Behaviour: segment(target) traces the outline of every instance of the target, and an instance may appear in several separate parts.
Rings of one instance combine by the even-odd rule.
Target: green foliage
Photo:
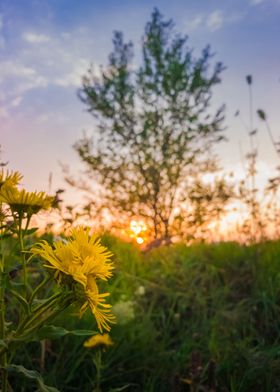
[[[142,42],[142,59],[137,67],[133,61],[133,46],[131,42],[125,43],[122,33],[116,31],[113,41],[114,48],[109,57],[109,65],[105,68],[101,68],[99,77],[91,70],[84,78],[80,97],[95,118],[96,132],[92,138],[85,136],[75,144],[75,148],[88,170],[101,187],[95,187],[96,212],[106,208],[114,217],[121,214],[144,217],[156,238],[172,234],[175,207],[182,207],[181,215],[184,216],[186,205],[191,203],[188,194],[194,179],[201,181],[201,174],[217,170],[216,160],[211,151],[213,145],[223,139],[223,106],[215,112],[210,107],[213,87],[220,83],[221,72],[225,69],[221,63],[211,64],[213,55],[207,46],[197,59],[188,45],[187,37],[175,33],[173,21],[164,19],[156,8],[146,26]],[[101,192],[97,198],[98,188]]]
[[[114,316],[109,313],[110,305],[103,302],[108,293],[100,293],[95,279],[102,278],[103,284],[111,274],[110,254],[105,247],[100,245],[96,237],[90,235],[89,228],[81,227],[71,230],[71,238],[65,239],[53,244],[54,236],[47,235],[49,242],[43,241],[34,245],[36,228],[29,228],[31,218],[41,210],[50,208],[54,199],[43,192],[28,192],[23,189],[19,190],[17,186],[22,177],[19,172],[9,172],[2,169],[0,173],[0,354],[1,392],[7,392],[13,389],[25,391],[29,389],[33,390],[34,383],[30,384],[30,380],[35,381],[39,390],[43,392],[58,392],[57,388],[49,387],[44,383],[42,375],[46,340],[61,338],[69,335],[80,337],[91,336],[97,333],[90,328],[86,329],[69,329],[49,324],[68,307],[78,306],[84,312],[89,304],[100,331],[104,328],[109,332],[110,328],[106,321],[114,322]],[[32,360],[22,362],[21,355],[17,356],[18,351],[25,351],[27,346],[34,342],[41,345],[40,369],[35,370]],[[25,368],[22,363],[29,364],[32,370]],[[28,384],[21,380],[22,376],[28,379]],[[70,269],[67,271],[67,262]],[[78,271],[80,265],[83,269]]]
[[[84,337],[70,334],[54,341],[46,340],[45,360],[40,362],[40,345],[32,341],[27,349],[19,348],[17,356],[24,359],[27,367],[32,363],[38,371],[42,371],[47,384],[54,385],[61,391],[88,391],[97,390],[96,378],[98,374],[100,391],[122,390],[135,391],[196,391],[200,390],[235,391],[277,391],[280,386],[279,368],[280,364],[279,352],[280,320],[280,295],[279,242],[269,242],[248,247],[233,243],[184,245],[180,244],[159,248],[143,254],[133,246],[106,234],[102,242],[114,253],[116,269],[111,287],[111,294],[113,306],[122,305],[122,315],[110,333],[115,344],[105,352],[83,348]],[[66,326],[69,331],[92,329],[92,319],[88,316],[78,321],[72,317],[73,309],[65,311],[57,321],[57,325]],[[133,317],[124,317],[125,307],[129,313],[132,305]],[[28,385],[23,391],[33,391]]]
[[[38,388],[39,391],[44,392],[59,392],[56,388],[50,387],[44,384],[43,380],[39,373],[38,372],[26,369],[24,366],[20,365],[8,365],[6,368],[9,374],[10,373],[18,373],[22,375],[26,378],[28,379],[35,380],[37,384]]]
[[[82,336],[86,337],[87,336],[91,336],[97,333],[95,332],[97,331],[89,330],[75,330],[69,331],[62,327],[55,326],[51,325],[46,325],[41,328],[37,333],[33,333],[31,339],[29,340],[34,341],[40,341],[44,339],[55,339],[66,336],[67,335]]]

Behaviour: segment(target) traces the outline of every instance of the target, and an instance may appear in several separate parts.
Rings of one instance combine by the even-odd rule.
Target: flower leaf
[[[28,302],[17,292],[13,290],[9,290],[10,293],[19,301],[26,313],[26,314],[30,314],[30,308]]]
[[[32,339],[33,340],[54,339],[56,339],[67,335],[82,336],[90,336],[96,333],[96,331],[88,330],[79,330],[81,329],[69,331],[62,327],[50,325],[41,328],[37,333],[33,334]]]
[[[36,371],[26,369],[24,366],[11,364],[12,365],[8,365],[5,369],[9,372],[7,373],[19,373],[23,375],[25,377],[32,380],[36,381],[39,391],[44,392],[58,392],[60,391],[56,388],[48,386],[44,383],[43,379],[40,374]]]

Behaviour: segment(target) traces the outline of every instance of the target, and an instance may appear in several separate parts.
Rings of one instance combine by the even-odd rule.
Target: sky
[[[225,134],[229,141],[218,146],[217,152],[225,169],[233,172],[240,177],[244,176],[240,150],[244,155],[250,146],[243,123],[233,115],[240,109],[244,121],[248,123],[249,112],[248,88],[244,78],[250,73],[253,77],[253,100],[255,109],[261,108],[266,111],[275,139],[279,140],[280,104],[280,0],[161,0],[157,1],[140,0],[0,0],[0,143],[2,150],[2,160],[9,162],[8,169],[21,171],[24,176],[24,186],[29,190],[48,190],[48,179],[52,172],[52,191],[66,187],[61,164],[68,165],[72,173],[79,173],[81,165],[72,145],[86,132],[90,135],[94,128],[93,119],[77,96],[77,92],[81,85],[81,79],[91,64],[95,67],[105,63],[112,48],[112,36],[114,29],[123,31],[126,39],[134,42],[135,52],[139,51],[145,23],[149,20],[152,9],[156,6],[166,18],[174,20],[178,32],[189,35],[189,44],[197,55],[209,43],[217,61],[221,61],[227,67],[222,76],[222,83],[214,89],[213,110],[225,102],[226,106]],[[259,181],[263,183],[279,163],[264,127],[255,116],[253,125],[258,128],[259,166]],[[78,200],[77,192],[68,190],[65,197],[74,202]]]

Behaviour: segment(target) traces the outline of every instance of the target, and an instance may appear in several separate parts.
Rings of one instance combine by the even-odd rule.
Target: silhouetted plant
[[[174,23],[170,20],[165,20],[156,8],[152,14],[151,20],[147,23],[142,41],[142,60],[137,67],[133,62],[133,46],[131,42],[125,43],[122,33],[116,31],[113,41],[114,48],[109,57],[109,65],[105,68],[101,68],[98,76],[92,68],[83,79],[83,86],[79,94],[89,111],[95,118],[95,131],[92,137],[84,135],[75,145],[75,149],[86,166],[88,178],[94,179],[94,204],[97,214],[106,209],[112,217],[131,216],[141,216],[152,229],[154,238],[169,237],[172,233],[176,207],[187,200],[191,202],[189,187],[192,182],[192,169],[202,174],[216,170],[216,158],[212,152],[212,146],[223,139],[223,106],[215,112],[209,110],[213,87],[220,83],[220,76],[224,68],[220,61],[211,67],[212,54],[209,47],[205,48],[199,58],[195,58],[192,50],[187,45],[187,37],[174,33]],[[67,177],[71,185],[80,186],[79,182]]]
[[[279,198],[280,176],[280,167],[279,164],[276,168],[276,174],[268,179],[268,183],[265,190],[265,193],[269,198],[266,208],[266,219],[269,224],[273,224],[273,227],[270,227],[270,231],[272,231],[275,237],[279,239],[280,233],[280,213]],[[278,158],[280,158],[280,142],[277,142],[273,134],[269,123],[265,111],[261,109],[258,109],[257,112],[259,119],[264,123],[270,140],[273,147]]]
[[[248,209],[249,214],[249,218],[244,221],[242,225],[242,230],[245,237],[252,242],[256,242],[264,237],[264,222],[262,218],[261,207],[261,203],[258,197],[259,190],[256,185],[258,151],[257,146],[257,130],[254,126],[254,120],[253,97],[252,89],[253,79],[251,75],[247,75],[246,80],[249,92],[249,126],[242,120],[247,132],[249,138],[250,148],[249,152],[245,156],[247,164],[245,174],[246,178],[239,183],[239,197],[242,202],[244,202]],[[238,110],[235,116],[240,116],[240,112]]]
[[[219,234],[219,223],[222,217],[225,213],[225,206],[234,196],[233,189],[225,178],[215,178],[210,182],[206,183],[200,180],[199,176],[197,177],[189,188],[186,202],[176,218],[176,223],[181,226],[179,232],[184,233],[184,238],[191,242],[199,240],[199,241],[208,240],[217,241]],[[212,229],[216,226],[216,230]],[[214,234],[210,233],[214,230]]]
[[[7,165],[9,163],[7,162],[2,161],[1,157],[2,155],[2,147],[0,144],[0,167],[3,167]]]

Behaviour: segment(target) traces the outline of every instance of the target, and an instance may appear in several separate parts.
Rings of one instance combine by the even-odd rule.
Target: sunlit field
[[[278,0],[213,1],[133,2],[58,1],[4,0],[0,7],[0,120],[1,124],[0,167],[0,392],[247,392],[280,392],[280,216],[279,63],[280,5]]]
[[[99,332],[90,311],[79,320],[77,305],[71,305],[50,322],[46,322],[43,328],[17,344],[12,360],[18,366],[22,364],[33,373],[9,366],[9,378],[14,390],[33,391],[37,389],[52,391],[47,385],[62,391],[116,391],[120,390],[141,391],[229,390],[233,391],[278,390],[280,384],[279,333],[280,323],[279,300],[280,291],[279,276],[279,242],[269,242],[257,245],[244,246],[233,243],[206,245],[200,244],[189,246],[178,244],[158,248],[146,253],[141,252],[137,246],[104,234],[102,242],[113,254],[114,274],[106,288],[110,293],[110,302],[117,321],[110,331],[111,345],[84,347],[88,337]],[[12,240],[5,239],[6,259],[12,272],[18,253]],[[29,264],[30,271],[40,270],[31,274],[29,283],[33,286],[42,278],[42,263],[35,259]],[[14,318],[20,308],[20,303],[10,295],[7,305],[14,310],[8,319]],[[42,294],[46,296],[58,291],[54,281]],[[39,238],[27,236],[26,241],[28,245],[37,242]],[[45,386],[41,388],[38,380],[39,373],[44,379]],[[54,239],[49,235],[42,237],[50,242]]]

